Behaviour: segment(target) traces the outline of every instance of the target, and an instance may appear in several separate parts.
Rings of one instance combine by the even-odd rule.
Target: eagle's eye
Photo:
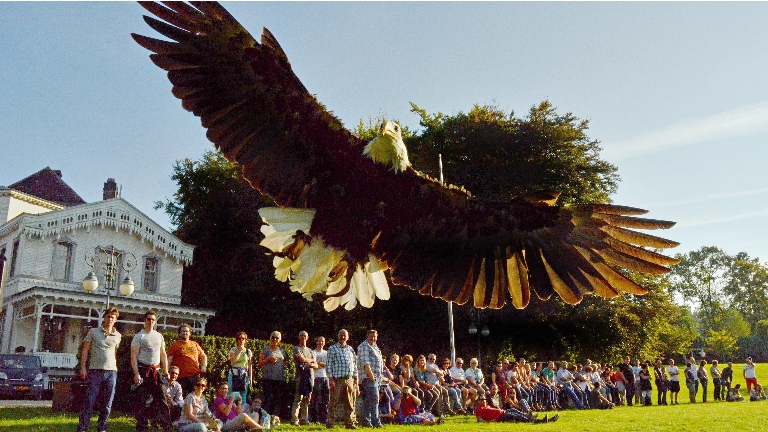
[[[395,124],[394,129],[396,132],[399,131],[399,127],[400,126],[396,125]]]

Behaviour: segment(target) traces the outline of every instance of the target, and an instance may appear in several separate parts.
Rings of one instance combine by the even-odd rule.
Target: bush
[[[215,400],[216,388],[219,383],[226,380],[229,367],[229,350],[237,344],[234,337],[209,336],[197,336],[193,335],[191,339],[199,343],[208,357],[207,373],[205,375],[208,380],[208,387],[205,394],[209,401]],[[130,389],[133,382],[133,374],[130,362],[130,346],[134,335],[123,335],[121,343],[117,351],[118,377],[113,406],[115,410],[126,412],[132,412],[132,405],[134,398],[134,394]],[[245,346],[252,351],[254,356],[253,360],[255,378],[252,387],[251,394],[264,392],[261,386],[261,370],[256,366],[259,353],[268,345],[270,341],[255,339],[248,339]],[[279,344],[288,354],[286,372],[287,388],[293,388],[295,384],[295,364],[292,354],[294,345],[288,344]],[[163,333],[167,348],[178,339],[177,333]]]

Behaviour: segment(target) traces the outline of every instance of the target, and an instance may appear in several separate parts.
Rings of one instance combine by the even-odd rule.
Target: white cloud
[[[724,200],[730,198],[740,197],[754,195],[758,195],[768,193],[768,187],[765,188],[755,189],[726,193],[716,193],[703,196],[693,197],[686,199],[677,200],[654,203],[654,208],[693,204],[703,202],[717,200]]]
[[[706,220],[692,221],[690,222],[677,224],[675,227],[684,228],[722,223],[755,218],[756,217],[761,217],[768,216],[768,208],[764,209],[751,212],[747,212],[725,217]]]
[[[708,117],[684,120],[673,124],[663,129],[642,134],[626,140],[613,143],[609,146],[604,145],[604,154],[612,159],[622,159],[634,156],[655,153],[669,148],[686,146],[712,140],[752,134],[768,130],[768,101],[736,108],[725,112]]]

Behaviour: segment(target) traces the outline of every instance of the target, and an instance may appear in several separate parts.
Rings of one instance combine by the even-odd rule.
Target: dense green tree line
[[[749,355],[768,360],[768,275],[768,266],[744,252],[732,256],[716,246],[706,246],[688,253],[676,255],[682,262],[673,268],[670,278],[670,294],[679,296],[685,301],[690,303],[695,311],[693,315],[699,326],[697,337],[707,350],[722,358]]]

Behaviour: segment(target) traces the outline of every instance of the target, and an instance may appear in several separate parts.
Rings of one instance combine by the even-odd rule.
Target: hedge
[[[209,336],[198,336],[194,335],[190,338],[199,343],[208,357],[207,371],[205,375],[208,380],[208,387],[205,394],[209,401],[215,400],[216,388],[219,383],[226,380],[229,367],[229,350],[237,344],[234,337]],[[133,375],[130,363],[130,346],[133,336],[124,334],[117,351],[118,371],[118,378],[113,405],[116,410],[127,412],[131,411],[134,395],[130,388],[133,382]],[[245,346],[253,352],[254,372],[256,376],[250,392],[263,393],[263,389],[261,385],[261,370],[257,365],[257,360],[260,352],[268,345],[270,341],[255,339],[248,339]],[[286,378],[288,390],[295,387],[295,364],[292,353],[294,345],[282,343],[280,345],[287,354]],[[167,348],[178,339],[177,333],[163,333]]]

